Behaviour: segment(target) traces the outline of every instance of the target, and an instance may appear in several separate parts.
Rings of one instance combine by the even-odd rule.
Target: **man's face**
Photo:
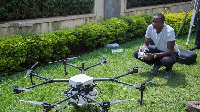
[[[154,16],[152,20],[152,24],[154,29],[162,29],[163,27],[164,21],[160,18],[162,17],[156,16]]]

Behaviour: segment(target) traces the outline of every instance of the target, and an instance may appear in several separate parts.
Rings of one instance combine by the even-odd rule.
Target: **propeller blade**
[[[25,78],[27,78],[27,76],[31,73],[33,68],[39,63],[37,61],[29,70],[28,68]]]
[[[23,91],[32,91],[32,92],[34,91],[29,89],[18,87],[17,88],[18,90]]]
[[[34,91],[29,89],[28,89],[15,86],[11,84],[6,83],[2,81],[3,83],[15,88],[18,90],[23,91]]]
[[[46,102],[43,102],[31,101],[20,100],[21,102],[25,102],[33,104],[40,105],[44,104]]]
[[[3,83],[10,86],[15,87],[17,87],[11,84],[9,84],[7,83],[2,81],[2,83]]]
[[[134,85],[127,88],[123,88],[126,89],[137,88],[138,89],[142,86],[140,85]],[[154,82],[160,79],[155,79],[157,80],[152,80],[144,83],[142,84],[146,84]]]
[[[111,104],[115,104],[127,101],[133,100],[135,99],[126,99],[122,100],[118,100],[110,101]]]
[[[70,58],[65,58],[68,60],[76,59],[78,57],[72,57]]]
[[[146,84],[154,82],[160,79],[155,79],[157,80],[152,80],[145,83]]]
[[[52,104],[45,102],[32,101],[19,100],[22,102],[24,102],[33,104],[40,105],[38,106],[45,104],[49,104],[55,106],[61,106],[63,105],[53,104]]]
[[[152,66],[152,64],[148,65],[140,66],[130,68],[123,70],[123,71],[135,68],[142,68],[150,66]]]
[[[141,85],[134,85],[127,88],[125,88],[123,89],[127,89],[136,88],[137,89],[141,87]]]

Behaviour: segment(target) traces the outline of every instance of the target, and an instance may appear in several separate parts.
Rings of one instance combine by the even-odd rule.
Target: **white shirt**
[[[158,49],[162,51],[166,51],[168,50],[167,46],[167,42],[170,41],[174,41],[175,39],[175,33],[173,28],[168,25],[164,24],[164,26],[162,30],[159,34],[156,33],[156,29],[154,29],[152,24],[148,26],[147,29],[145,37],[147,38],[151,38],[152,39],[154,43],[157,48]],[[174,48],[174,52],[178,52],[178,53],[180,52],[178,47],[176,43],[175,42]]]

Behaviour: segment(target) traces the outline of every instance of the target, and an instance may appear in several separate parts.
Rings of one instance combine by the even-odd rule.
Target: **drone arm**
[[[69,79],[52,79],[52,82],[69,82]]]
[[[76,94],[73,95],[68,97],[67,97],[64,99],[60,101],[55,103],[55,105],[57,105],[73,97],[74,96],[78,95]]]
[[[101,64],[106,63],[106,59],[103,55],[102,61],[98,63],[91,66],[86,67],[84,70],[86,70],[90,68]]]
[[[83,69],[86,70],[92,67],[102,64],[102,62],[99,62],[99,63],[89,66]]]
[[[51,79],[49,79],[45,81],[31,86],[26,88],[27,89],[33,88],[37,86],[49,83],[52,83],[54,81]]]
[[[65,105],[61,107],[57,109],[56,108],[56,112],[58,112],[62,109],[66,109],[64,108],[68,107],[68,105]]]
[[[79,69],[80,70],[82,70],[82,68],[72,64],[68,63],[65,64]]]
[[[130,71],[132,72],[125,73],[125,74],[114,77],[113,78],[113,79],[117,79],[124,76],[134,73],[134,71]]]
[[[38,75],[34,73],[31,73],[32,75],[46,80],[49,79],[42,76]]]
[[[110,78],[97,78],[93,79],[93,81],[112,81],[112,79]]]
[[[80,95],[82,96],[88,99],[89,99],[97,104],[99,104],[101,107],[102,105],[103,104],[90,97],[86,95]]]
[[[119,83],[120,83],[127,85],[132,86],[134,85],[124,82],[123,82],[119,80],[115,79],[112,81]]]

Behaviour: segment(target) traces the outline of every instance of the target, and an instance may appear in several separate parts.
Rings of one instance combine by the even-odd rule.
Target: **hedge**
[[[94,49],[105,46],[106,44],[114,42],[123,43],[134,39],[140,37],[144,36],[147,26],[152,19],[152,15],[135,15],[133,16],[122,16],[118,18],[114,17],[110,19],[107,19],[99,23],[94,22],[85,24],[71,29],[66,29],[50,32],[52,33],[36,34],[29,34],[15,35],[5,36],[0,38],[0,75],[4,76],[5,75],[9,75],[21,71],[25,70],[31,66],[36,62],[38,62],[41,64],[46,64],[50,61],[52,61],[79,54],[83,52],[87,52]],[[178,31],[179,27],[183,20],[182,20],[185,14],[183,11],[183,13],[179,13],[165,14],[166,19],[166,23],[174,27],[176,33]],[[188,34],[189,24],[191,15],[190,13],[183,26],[183,30],[181,30],[180,34]]]
[[[94,6],[94,0],[0,0],[0,21],[13,20],[19,19],[38,18],[44,17],[59,16],[65,16],[75,14],[81,14],[90,13]]]
[[[192,0],[127,0],[126,7],[126,8],[130,9],[128,8],[137,7],[152,6],[154,6],[164,4],[174,3],[187,2]]]

